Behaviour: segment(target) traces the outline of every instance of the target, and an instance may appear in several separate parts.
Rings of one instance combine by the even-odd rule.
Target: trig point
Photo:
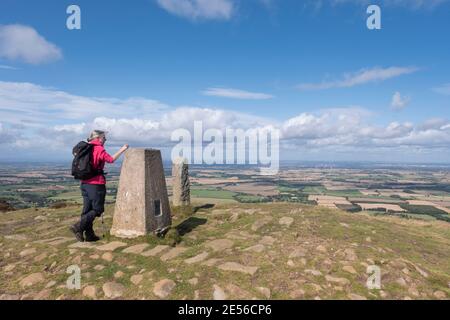
[[[181,157],[174,160],[172,164],[173,191],[173,197],[172,201],[174,206],[190,206],[190,184],[187,159]]]
[[[153,232],[157,233],[168,228],[171,224],[171,215],[161,154],[159,150],[147,149],[129,149],[126,154],[122,165],[112,227],[111,234],[118,237],[131,238],[146,235]]]

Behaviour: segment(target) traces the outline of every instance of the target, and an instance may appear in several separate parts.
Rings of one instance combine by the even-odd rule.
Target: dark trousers
[[[81,184],[81,191],[83,199],[83,208],[80,221],[80,227],[81,231],[93,232],[93,223],[96,217],[100,217],[104,210],[104,206],[106,193],[106,189],[105,185]]]

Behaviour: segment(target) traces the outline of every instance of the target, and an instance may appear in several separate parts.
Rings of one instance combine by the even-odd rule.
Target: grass
[[[321,186],[305,186],[302,191],[305,193],[310,194],[324,194],[328,191],[327,190],[325,187]]]
[[[287,193],[292,192],[294,192],[298,190],[298,188],[291,187],[280,185],[278,185],[277,188],[280,193],[287,192]]]
[[[93,249],[76,249],[69,252],[66,244],[55,247],[32,242],[39,239],[70,235],[67,229],[68,220],[78,218],[80,207],[75,205],[57,209],[29,209],[12,212],[10,216],[0,215],[0,229],[2,253],[9,256],[0,262],[0,267],[10,264],[16,264],[16,269],[10,274],[4,272],[0,273],[0,286],[3,292],[36,295],[51,279],[57,282],[49,297],[54,299],[62,295],[66,298],[84,298],[79,291],[70,291],[64,288],[67,267],[80,259],[83,278],[82,285],[95,285],[102,299],[102,285],[108,281],[116,281],[127,287],[123,298],[138,299],[155,299],[153,292],[154,283],[165,278],[172,279],[177,284],[169,299],[192,299],[197,295],[202,299],[211,299],[214,283],[224,289],[231,299],[244,299],[237,293],[230,293],[229,285],[234,285],[247,292],[248,297],[264,298],[256,288],[260,286],[270,288],[272,299],[289,299],[292,292],[300,288],[306,292],[303,298],[312,299],[318,296],[324,299],[347,299],[350,292],[372,298],[379,298],[379,292],[371,292],[365,287],[366,273],[364,264],[374,263],[381,266],[383,275],[383,290],[389,294],[389,298],[402,299],[409,294],[406,289],[396,284],[398,277],[404,277],[423,294],[422,298],[433,298],[434,290],[440,290],[450,294],[447,283],[450,279],[450,258],[448,250],[450,243],[449,224],[437,221],[425,222],[410,221],[388,216],[371,216],[367,214],[351,214],[336,210],[288,203],[264,204],[224,204],[199,208],[185,208],[176,212],[172,229],[165,239],[149,236],[131,240],[111,238],[131,245],[145,242],[150,244],[150,248],[160,244],[175,242],[188,249],[178,257],[163,263],[158,257],[144,257],[139,255],[125,254],[119,249],[113,252],[113,262],[91,258],[95,254],[100,256],[104,253]],[[208,259],[215,258],[260,268],[254,276],[196,264],[188,265],[183,261],[205,251],[209,253]],[[46,281],[27,289],[20,288],[20,278],[33,272],[43,272]],[[232,239],[233,247],[214,252],[206,246],[212,239]],[[245,250],[261,241],[264,236],[273,238],[275,242],[260,253]],[[350,285],[341,289],[325,280],[325,275],[349,279]],[[26,244],[37,249],[36,255],[22,257],[18,256]],[[29,238],[26,242],[11,240],[4,237],[12,234],[23,234]],[[105,220],[108,229],[112,222],[113,206],[108,204]],[[358,260],[352,261],[347,260],[343,251],[350,248],[355,251]],[[144,280],[137,286],[131,283],[130,276],[142,273]],[[265,225],[253,232],[252,225],[260,219],[271,219]],[[300,247],[305,251],[304,257],[288,258],[289,254]],[[288,216],[295,219],[289,228],[279,223],[280,218]],[[353,265],[358,274],[350,274],[342,269],[345,264]],[[421,277],[412,264],[419,266],[429,274],[428,278]],[[319,270],[323,276],[314,276],[306,272],[306,268]],[[40,262],[34,261],[34,257],[44,252],[48,256]],[[118,270],[124,273],[122,278],[117,279],[113,276]],[[193,278],[198,278],[198,285],[193,285],[187,281]],[[46,217],[46,221],[34,220],[37,215]],[[95,265],[104,265],[104,269],[100,271],[95,270]],[[315,249],[320,245],[325,248],[325,252]],[[403,272],[404,267],[410,271],[407,276]],[[293,267],[286,263],[292,259]],[[100,228],[97,220],[95,228]],[[395,264],[405,264],[401,268]],[[35,230],[48,230],[41,233]]]
[[[226,190],[214,189],[192,189],[191,192],[191,196],[195,197],[206,198],[227,199],[232,200],[237,193],[230,191]]]
[[[332,196],[344,197],[348,197],[355,196],[353,197],[362,196],[362,193],[358,190],[327,190],[325,193],[325,195]]]

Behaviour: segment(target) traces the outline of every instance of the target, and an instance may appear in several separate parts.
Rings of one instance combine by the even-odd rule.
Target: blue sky
[[[273,125],[281,129],[283,144],[281,159],[318,160],[375,160],[450,162],[450,40],[450,0],[391,0],[377,1],[353,0],[305,1],[282,0],[136,0],[132,2],[116,1],[44,1],[3,0],[0,4],[0,160],[62,158],[71,157],[67,150],[94,127],[101,126],[110,131],[112,148],[124,142],[139,146],[143,145],[169,147],[170,131],[201,119],[213,127],[234,126],[246,129],[254,126]],[[66,25],[66,7],[75,3],[81,7],[82,30],[67,30]],[[369,3],[380,5],[382,12],[382,30],[368,30],[366,9]]]

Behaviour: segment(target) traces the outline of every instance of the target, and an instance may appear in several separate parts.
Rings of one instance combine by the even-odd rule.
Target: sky
[[[170,133],[180,128],[192,129],[194,121],[203,121],[204,128],[233,128],[246,129],[272,127],[280,130],[281,160],[360,161],[450,163],[450,0],[144,0],[125,1],[111,0],[42,0],[38,1],[2,0],[0,4],[0,161],[42,161],[71,159],[71,148],[94,128],[109,131],[107,149],[112,153],[125,142],[131,146],[161,148],[165,157],[173,146]],[[366,25],[368,4],[377,4],[381,9],[381,30],[369,30]],[[73,3],[81,8],[81,30],[68,30],[66,8]]]

